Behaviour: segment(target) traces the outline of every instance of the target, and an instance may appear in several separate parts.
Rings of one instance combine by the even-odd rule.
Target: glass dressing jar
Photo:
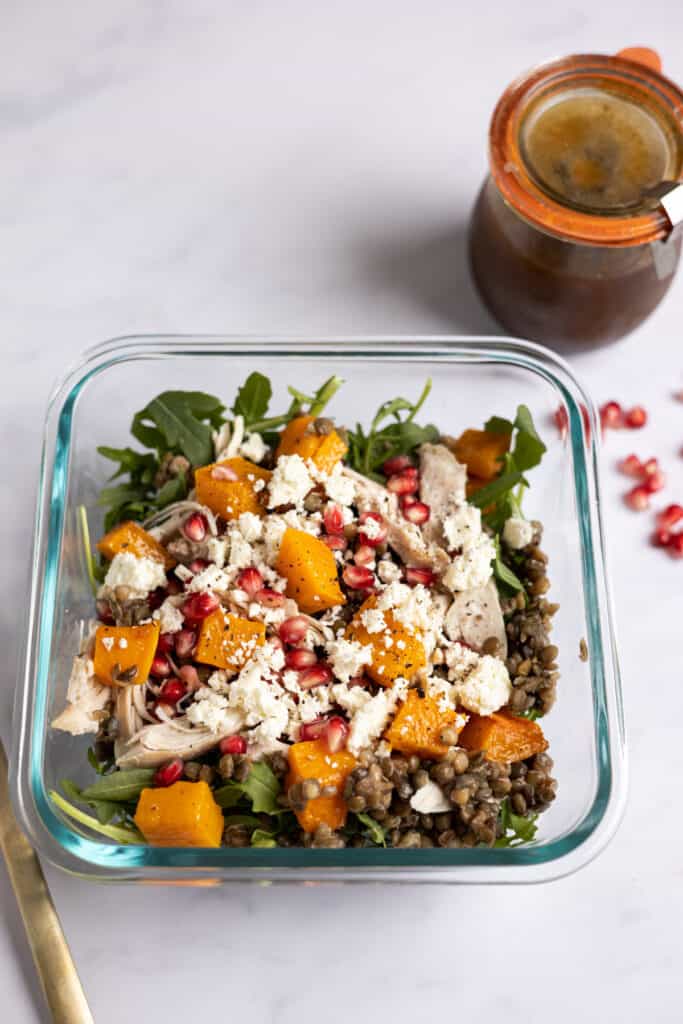
[[[660,200],[683,176],[683,93],[660,73],[660,60],[655,52],[637,48],[613,56],[578,55],[545,64],[520,77],[503,93],[491,120],[489,142],[490,173],[478,197],[470,225],[470,259],[475,282],[488,308],[510,333],[551,344],[578,347],[612,342],[634,329],[654,310],[668,289],[680,257],[681,238]]]

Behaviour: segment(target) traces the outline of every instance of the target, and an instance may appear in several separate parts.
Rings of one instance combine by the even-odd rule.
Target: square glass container
[[[618,667],[606,577],[596,462],[596,418],[592,404],[561,359],[535,344],[497,338],[422,337],[297,339],[293,338],[175,336],[119,339],[91,348],[56,388],[48,408],[38,496],[25,653],[16,698],[11,788],[17,816],[39,852],[56,865],[87,878],[207,885],[225,880],[278,881],[399,881],[443,883],[538,882],[564,875],[587,863],[614,835],[625,801],[625,742]],[[549,451],[533,473],[525,501],[526,514],[545,523],[544,546],[550,557],[551,598],[560,604],[552,637],[561,652],[557,705],[543,721],[559,784],[557,800],[540,818],[535,842],[513,849],[195,849],[120,845],[82,835],[52,804],[47,794],[66,776],[84,784],[91,772],[84,755],[93,737],[71,737],[48,726],[63,706],[71,662],[78,646],[80,620],[94,614],[76,510],[85,504],[95,537],[103,524],[96,498],[112,467],[96,453],[97,444],[127,445],[132,414],[165,388],[206,390],[230,403],[240,382],[254,369],[269,375],[274,387],[273,409],[285,404],[288,383],[309,392],[333,372],[346,378],[328,411],[341,423],[369,422],[379,403],[398,394],[416,398],[427,376],[434,386],[420,417],[452,436],[495,415],[510,416],[520,401],[529,406]],[[562,438],[552,418],[559,406],[567,411],[567,431]],[[589,658],[579,660],[579,643],[585,638]]]

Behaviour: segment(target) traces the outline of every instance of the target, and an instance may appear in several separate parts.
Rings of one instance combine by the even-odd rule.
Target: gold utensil
[[[0,739],[0,844],[24,924],[41,985],[55,1024],[93,1024],[93,1019],[38,859],[15,819],[9,797],[7,758]]]

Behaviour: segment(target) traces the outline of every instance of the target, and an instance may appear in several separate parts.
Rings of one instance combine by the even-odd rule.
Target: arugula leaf
[[[89,763],[98,775],[105,775],[113,768],[114,764],[113,760],[100,761],[97,756],[95,749],[91,746],[87,752],[87,758]]]
[[[539,718],[543,717],[542,713],[536,708],[531,708],[524,711],[516,712],[517,716],[523,718],[527,719],[531,721],[535,721]]]
[[[400,454],[410,454],[423,443],[436,441],[440,435],[438,429],[430,424],[423,427],[414,422],[415,417],[428,397],[431,389],[431,380],[427,380],[418,401],[413,403],[400,396],[382,403],[376,412],[367,435],[359,423],[354,431],[349,431],[349,451],[347,460],[354,469],[371,478],[382,481],[381,467],[387,459]]]
[[[525,591],[524,585],[514,571],[503,561],[501,553],[500,541],[498,535],[494,539],[496,554],[493,564],[494,575],[504,590],[511,594]]]
[[[245,428],[250,428],[252,424],[262,419],[266,415],[272,394],[272,388],[270,380],[259,372],[252,372],[239,389],[232,410],[235,415],[241,415],[244,419]]]
[[[365,812],[360,812],[355,815],[359,822],[366,826],[364,833],[374,844],[386,847],[386,831],[377,821]]]
[[[278,439],[274,431],[285,425],[308,409],[308,414],[315,417],[319,416],[343,382],[342,378],[333,375],[325,381],[313,395],[307,395],[292,386],[288,386],[288,392],[293,398],[286,413],[268,418],[256,419],[249,424],[251,430],[262,434],[266,443],[276,444]]]
[[[95,800],[104,800],[116,802],[127,802],[137,799],[144,788],[148,787],[154,778],[154,769],[124,769],[102,776],[94,783],[81,791],[81,797],[84,801]]]
[[[84,505],[79,505],[77,509],[77,513],[86,564],[86,568],[92,591],[95,595],[98,588],[96,564],[91,545],[87,511]]]
[[[275,834],[264,830],[260,828],[256,828],[252,834],[250,842],[252,847],[261,848],[272,848],[278,845],[275,838]]]
[[[131,434],[146,447],[155,449],[161,454],[170,451],[184,455],[194,468],[211,462],[213,454],[212,428],[217,429],[223,421],[222,414],[225,408],[218,398],[201,392],[167,391],[155,397],[146,407],[135,414],[131,427]]]
[[[282,812],[283,808],[277,803],[277,798],[280,792],[280,783],[270,768],[264,761],[253,763],[248,776],[242,783],[236,783],[251,802],[253,811],[257,813],[277,814]]]
[[[224,816],[225,825],[241,825],[253,828],[257,828],[261,826],[262,822],[258,817],[248,814],[231,814],[233,815]]]
[[[96,832],[106,836],[122,844],[143,844],[145,840],[135,826],[131,824],[119,825],[113,825],[100,822],[97,818],[90,815],[70,803],[56,791],[52,790],[48,794],[52,801],[61,811],[74,820]]]
[[[499,814],[501,827],[503,832],[502,836],[495,841],[494,848],[512,848],[534,840],[537,830],[537,821],[538,815],[533,815],[526,817],[515,814],[510,807],[509,798],[507,797],[502,801]]]
[[[240,785],[233,782],[228,782],[223,786],[215,790],[213,794],[215,800],[220,807],[224,809],[228,809],[237,805],[244,795]]]
[[[158,467],[158,461],[151,453],[142,454],[128,447],[120,449],[104,446],[99,446],[96,451],[104,457],[118,463],[118,467],[112,475],[113,479],[125,473],[130,474],[136,481],[151,484]]]

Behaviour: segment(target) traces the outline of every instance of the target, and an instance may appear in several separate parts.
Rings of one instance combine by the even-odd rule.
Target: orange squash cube
[[[282,433],[276,456],[298,454],[305,460],[311,460],[320,469],[325,472],[330,473],[334,467],[345,455],[348,447],[344,440],[337,431],[332,430],[329,434],[321,435],[309,428],[315,418],[308,415],[303,415],[291,420],[287,425]]]
[[[130,553],[140,558],[145,557],[163,563],[166,569],[172,569],[176,563],[161,544],[138,524],[132,521],[125,521],[118,524],[101,538],[97,544],[97,549],[107,560],[112,560],[117,553]]]
[[[364,669],[370,677],[381,686],[391,686],[397,677],[412,678],[418,670],[426,666],[426,657],[421,635],[418,631],[412,632],[389,611],[383,612],[386,628],[380,632],[369,633],[362,620],[364,611],[376,608],[377,597],[372,595],[364,603],[346,628],[346,638],[372,647],[372,663]]]
[[[446,727],[461,731],[466,721],[466,716],[451,709],[442,710],[437,699],[429,696],[421,697],[414,689],[409,691],[405,700],[398,710],[384,737],[391,747],[408,756],[416,755],[423,758],[436,759],[444,757],[449,748],[439,737]]]
[[[160,633],[158,621],[148,624],[127,627],[121,626],[100,625],[95,633],[94,662],[94,671],[99,680],[106,685],[118,685],[113,677],[113,669],[117,676],[130,671],[132,676],[126,683],[141,684],[146,683],[156,650]]]
[[[179,781],[166,788],[146,788],[141,793],[134,818],[135,823],[149,845],[161,847],[220,847],[224,823],[222,811],[214,799],[211,789],[205,781],[193,782]]]
[[[311,614],[345,603],[345,597],[339,586],[337,565],[333,553],[324,542],[304,531],[287,528],[283,536],[275,566],[276,571],[287,581],[286,594],[296,601],[301,611]]]
[[[202,467],[195,471],[195,480],[196,500],[226,520],[236,519],[243,513],[248,512],[262,516],[265,511],[264,499],[265,487],[272,476],[269,471],[241,457],[236,457]],[[214,470],[218,467],[225,467],[237,476],[236,480],[220,478],[220,471],[214,477]]]
[[[511,435],[506,433],[499,433],[483,430],[468,429],[464,431],[452,446],[452,450],[459,462],[466,464],[469,475],[485,482],[489,482],[500,474],[502,466],[501,460],[509,448]]]
[[[266,635],[266,627],[264,623],[252,621],[232,614],[226,614],[219,608],[202,621],[199,633],[195,656],[197,661],[233,672],[238,672],[253,654],[257,647],[264,644]]]
[[[334,795],[318,797],[308,802],[304,810],[295,812],[302,829],[306,832],[313,832],[321,824],[326,824],[333,830],[341,828],[345,823],[348,809],[342,794],[346,779],[356,765],[356,758],[346,750],[331,753],[324,739],[296,743],[289,747],[289,771],[286,783],[287,787],[307,779],[317,779],[322,788],[335,786],[336,790]]]
[[[484,752],[487,760],[508,763],[524,760],[547,749],[548,743],[539,724],[534,721],[517,716],[505,711],[499,711],[487,717],[472,714],[459,739],[459,744],[467,750]]]

